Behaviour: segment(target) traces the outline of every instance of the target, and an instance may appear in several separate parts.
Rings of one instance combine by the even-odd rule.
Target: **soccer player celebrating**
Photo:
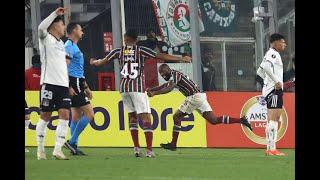
[[[137,35],[133,30],[128,30],[124,36],[125,45],[120,48],[113,49],[105,58],[99,60],[91,59],[90,64],[97,66],[102,65],[114,59],[119,59],[120,68],[121,72],[120,91],[124,105],[129,114],[129,125],[134,146],[134,153],[136,157],[140,157],[140,147],[138,137],[138,118],[143,121],[143,127],[146,139],[147,149],[146,153],[146,157],[154,157],[155,155],[152,150],[152,145],[153,133],[151,127],[151,119],[150,115],[151,111],[148,98],[145,92],[144,62],[146,57],[157,58],[164,60],[175,62],[179,62],[181,61],[188,62],[192,59],[188,56],[182,57],[177,57],[166,54],[156,52],[146,47],[136,45]]]
[[[171,91],[176,87],[183,95],[187,97],[183,103],[180,106],[173,116],[174,124],[172,138],[172,142],[165,144],[161,144],[159,145],[165,149],[176,150],[177,142],[180,130],[181,130],[181,119],[185,116],[192,113],[196,109],[210,124],[214,125],[223,123],[226,124],[240,123],[252,130],[251,126],[246,117],[238,118],[230,117],[225,115],[217,117],[214,114],[207,100],[206,94],[202,92],[199,88],[189,77],[178,71],[172,69],[166,64],[162,64],[159,68],[159,72],[162,77],[168,82],[160,86],[155,87],[147,90],[148,97],[153,97],[153,96],[167,93]]]
[[[92,98],[92,93],[85,79],[84,74],[84,59],[83,54],[77,45],[78,41],[82,38],[83,34],[82,28],[79,24],[75,23],[69,23],[67,27],[68,40],[65,43],[65,49],[67,54],[67,58],[71,61],[68,65],[69,83],[69,90],[71,97],[71,106],[72,118],[70,126],[71,139],[64,143],[64,147],[70,150],[72,155],[86,155],[81,151],[79,150],[77,145],[79,136],[88,124],[94,117],[94,112],[89,100],[93,99]]]
[[[286,45],[284,37],[282,35],[275,33],[270,36],[271,47],[266,53],[263,60],[258,69],[257,74],[264,79],[264,83],[262,91],[262,94],[267,102],[267,116],[268,114],[267,120],[268,120],[265,131],[266,132],[267,150],[265,151],[266,155],[276,155],[281,156],[285,155],[285,154],[276,149],[276,145],[278,126],[278,122],[280,118],[282,112],[283,100],[283,65],[281,57],[279,53],[285,50]],[[287,84],[286,84],[286,86],[292,86]]]
[[[59,7],[40,23],[38,29],[39,33],[39,45],[41,60],[41,74],[40,83],[41,87],[40,94],[40,106],[41,110],[40,117],[36,127],[37,141],[37,160],[46,159],[46,156],[44,147],[45,131],[48,123],[49,123],[53,111],[58,111],[59,118],[56,130],[56,135],[55,146],[52,154],[56,159],[65,160],[69,159],[62,153],[62,147],[65,142],[65,136],[67,134],[71,101],[69,94],[69,83],[67,67],[66,54],[63,41],[60,38],[64,36],[65,27],[62,16],[66,12],[64,8]]]

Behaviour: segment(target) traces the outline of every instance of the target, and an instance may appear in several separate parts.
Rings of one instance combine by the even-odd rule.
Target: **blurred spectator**
[[[292,61],[292,68],[289,70],[285,72],[284,71],[283,78],[283,82],[285,82],[295,77],[295,57],[293,57],[291,61]]]
[[[289,70],[283,73],[283,82],[294,81],[295,77],[295,56],[294,56],[291,61],[292,61],[292,68]],[[294,92],[295,91],[295,87],[293,87],[288,89],[285,91],[290,91]]]
[[[203,84],[203,90],[206,91],[211,91],[216,90],[216,87],[214,83],[215,79],[215,74],[216,70],[214,64],[213,65],[214,59],[212,49],[208,48],[204,48],[203,51],[201,59],[202,78]]]
[[[25,70],[25,90],[39,90],[40,88],[40,80],[41,68],[40,55],[34,55],[32,58],[32,67],[28,69]]]

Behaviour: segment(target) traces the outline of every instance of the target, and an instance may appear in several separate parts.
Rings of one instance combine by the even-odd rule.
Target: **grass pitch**
[[[64,161],[54,160],[52,157],[52,148],[46,148],[47,160],[38,161],[36,158],[36,148],[27,147],[31,151],[25,154],[25,174],[26,180],[114,180],[120,180],[124,179],[133,180],[194,180],[194,179],[205,180],[293,180],[295,175],[295,150],[291,149],[285,149],[281,150],[288,155],[283,157],[265,156],[263,149],[223,149],[201,148],[178,148],[177,151],[169,151],[158,148],[153,148],[157,158],[146,158],[145,156],[138,158],[134,157],[132,148],[81,148],[82,151],[88,154],[88,156],[68,156],[71,160]],[[68,151],[64,149],[65,154],[69,155]],[[146,151],[143,149],[143,156]]]

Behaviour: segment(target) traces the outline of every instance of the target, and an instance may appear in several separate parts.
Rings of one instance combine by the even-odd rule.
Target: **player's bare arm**
[[[151,97],[155,96],[156,95],[165,94],[172,91],[175,87],[176,86],[171,80],[169,83],[165,83],[166,86],[165,86],[158,90],[154,91],[147,91],[148,96]],[[160,85],[159,87],[161,87]]]
[[[99,66],[106,64],[109,60],[105,58],[101,59],[97,59],[99,60],[92,58],[90,60],[90,65]]]
[[[167,86],[168,86],[169,82],[163,84],[162,85],[151,88],[147,88],[146,91],[156,91],[161,89]]]
[[[40,23],[38,28],[39,38],[43,39],[44,38],[46,37],[48,33],[47,30],[50,25],[54,20],[57,16],[63,15],[67,10],[66,8],[59,7]]]
[[[162,53],[158,53],[156,56],[156,58],[168,61],[175,62],[189,62],[191,61],[191,57],[187,56],[180,57],[176,56],[173,56],[168,54]]]

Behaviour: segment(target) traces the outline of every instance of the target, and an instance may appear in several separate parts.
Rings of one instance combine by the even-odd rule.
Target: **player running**
[[[183,103],[180,106],[173,116],[174,124],[172,138],[171,142],[166,144],[160,144],[161,147],[174,151],[176,150],[179,133],[181,129],[181,119],[185,116],[192,113],[196,109],[210,124],[215,125],[223,123],[226,124],[240,123],[252,130],[251,126],[246,117],[238,118],[230,117],[225,115],[217,117],[214,114],[207,100],[206,94],[202,92],[199,88],[189,77],[178,71],[172,69],[166,64],[162,64],[159,68],[159,72],[162,77],[168,82],[156,87],[147,90],[148,97],[152,97],[156,95],[165,94],[170,92],[176,87],[183,95],[187,97]]]
[[[65,142],[64,147],[70,150],[72,155],[87,155],[78,149],[78,140],[79,136],[83,131],[88,124],[94,117],[94,112],[89,100],[93,99],[92,98],[92,93],[85,79],[84,74],[84,58],[83,54],[77,45],[78,41],[82,38],[83,34],[82,28],[79,24],[75,23],[69,23],[67,27],[68,40],[65,43],[65,48],[67,55],[67,59],[71,60],[68,65],[69,83],[69,90],[71,97],[71,106],[72,118],[70,126],[70,130],[71,136],[70,140]]]
[[[46,133],[45,131],[51,117],[53,111],[58,111],[59,118],[56,130],[56,135],[55,146],[52,154],[56,159],[67,160],[68,158],[63,154],[62,149],[68,129],[69,115],[70,111],[71,101],[69,94],[69,83],[66,58],[66,54],[63,41],[59,38],[64,37],[65,27],[62,16],[66,9],[59,7],[40,23],[38,29],[39,33],[39,45],[41,60],[41,76],[40,83],[41,87],[40,94],[40,109],[41,107],[40,118],[36,126],[37,142],[37,160],[46,159],[46,156],[44,146],[44,141]]]
[[[140,147],[138,137],[138,118],[143,121],[143,127],[145,135],[146,141],[147,146],[146,157],[154,157],[155,155],[152,150],[152,145],[153,133],[151,127],[151,119],[150,114],[151,112],[148,98],[145,92],[145,87],[144,64],[145,58],[158,58],[164,60],[175,62],[181,61],[188,62],[192,59],[188,56],[182,57],[177,57],[166,54],[156,52],[146,47],[136,45],[137,38],[137,34],[132,30],[128,30],[124,36],[125,45],[120,48],[113,49],[105,58],[99,60],[91,59],[90,63],[93,65],[98,66],[102,65],[114,59],[119,59],[120,68],[121,72],[120,91],[124,105],[129,114],[129,125],[132,138],[134,145],[134,153],[136,157],[140,157]]]
[[[283,65],[281,57],[279,53],[285,50],[286,44],[284,37],[282,35],[275,33],[270,36],[271,48],[267,51],[261,64],[257,71],[257,73],[260,77],[264,79],[264,83],[262,91],[262,95],[264,96],[267,103],[267,119],[268,121],[265,129],[267,145],[267,149],[265,152],[266,155],[274,155],[281,156],[285,155],[285,154],[276,149],[277,134],[278,128],[278,123],[282,112],[283,100],[283,88],[293,87],[295,81],[290,81],[284,85],[283,82]]]

